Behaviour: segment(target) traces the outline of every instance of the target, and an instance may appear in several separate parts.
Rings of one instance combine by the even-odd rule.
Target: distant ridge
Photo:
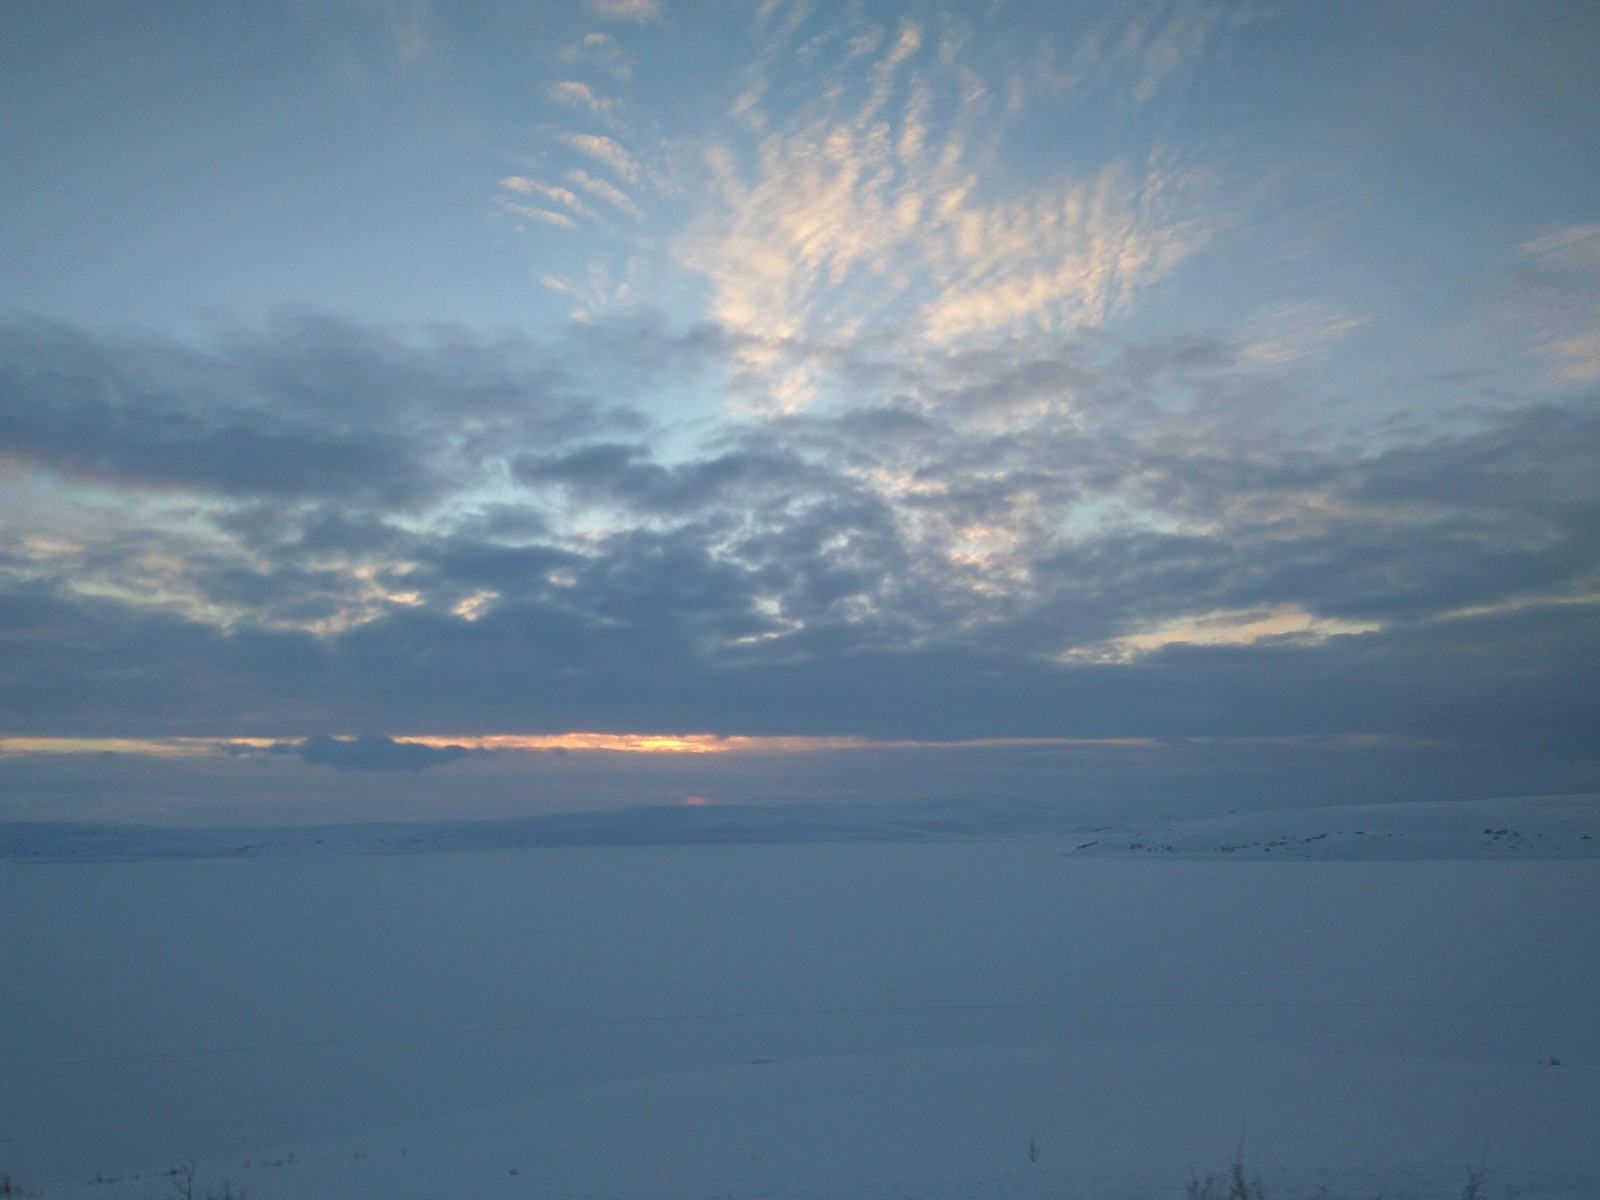
[[[1189,858],[1279,860],[1368,860],[1600,858],[1600,794],[1332,806],[1234,814],[1174,823],[1148,822],[1098,830],[1070,852],[1078,856],[1137,855]]]
[[[1044,805],[992,805],[964,799],[914,805],[809,803],[774,806],[722,805],[667,805],[469,821],[285,827],[180,828],[144,825],[55,823],[0,823],[0,859],[43,861],[113,861],[161,858],[222,858],[314,853],[398,854],[448,850],[574,847],[989,839],[998,837],[1067,836],[1087,828],[1080,811]]]
[[[773,806],[657,806],[471,821],[284,827],[179,828],[142,825],[54,823],[0,823],[0,862],[98,862],[155,859],[242,858],[310,854],[403,854],[461,850],[576,847],[945,841],[1019,839],[1062,841],[1068,857],[1123,856],[1265,860],[1600,859],[1600,794],[1281,809],[1184,820],[1093,820],[1082,806],[1000,803],[955,799],[916,804],[808,803]]]

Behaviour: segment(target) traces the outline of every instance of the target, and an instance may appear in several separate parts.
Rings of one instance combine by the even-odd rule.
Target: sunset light
[[[0,1200],[1330,1200],[1596,1200],[1600,1195],[1600,58],[1600,1],[1568,0],[2,0],[0,44]]]

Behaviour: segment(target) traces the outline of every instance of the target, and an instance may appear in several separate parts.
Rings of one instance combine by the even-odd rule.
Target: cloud
[[[550,90],[551,99],[560,104],[584,109],[608,123],[615,123],[620,115],[621,102],[615,98],[598,96],[587,84],[578,81],[564,80],[552,84]]]
[[[1211,35],[1224,18],[1224,8],[1219,5],[1181,4],[1165,15],[1165,20],[1153,20],[1148,23],[1137,19],[1130,23],[1119,49],[1119,56],[1131,60],[1137,67],[1138,77],[1133,90],[1134,99],[1142,104],[1152,98],[1165,79],[1180,67],[1197,61],[1202,57]]]
[[[1138,179],[1119,164],[1103,169],[1094,180],[1069,185],[1061,194],[983,208],[968,205],[965,195],[941,197],[939,220],[943,242],[929,247],[935,270],[947,287],[923,309],[924,335],[938,343],[950,343],[975,333],[1032,328],[1051,329],[1101,323],[1128,304],[1135,291],[1161,277],[1196,250],[1206,237],[1200,226],[1171,216],[1168,205],[1189,183],[1182,175],[1154,167]]]
[[[906,21],[863,75],[827,63],[816,70],[818,98],[782,118],[758,110],[761,81],[739,103],[740,118],[762,133],[756,147],[730,135],[707,156],[720,209],[681,243],[681,260],[710,278],[716,319],[751,337],[744,367],[765,391],[753,407],[796,412],[816,398],[817,355],[859,338],[896,332],[942,348],[1101,324],[1201,247],[1210,235],[1195,198],[1201,177],[1159,156],[1070,170],[1017,192],[999,194],[983,166],[1000,131],[991,112],[991,88],[948,41],[933,49],[920,26]]]
[[[566,177],[569,181],[636,220],[642,220],[644,215],[642,211],[625,192],[608,181],[593,176],[578,168],[567,171]]]
[[[1552,374],[1555,382],[1585,387],[1600,382],[1600,222],[1577,222],[1553,228],[1518,247],[1534,269],[1523,276],[1521,318],[1537,327],[1541,352],[1554,363]]]
[[[83,362],[140,363],[137,411],[191,388],[197,361],[227,420],[312,406],[325,422],[388,432],[437,498],[398,508],[379,490],[223,491],[170,455],[157,490],[147,470],[52,482],[41,500],[10,509],[17,536],[0,545],[0,723],[15,735],[260,737],[301,729],[771,733],[898,738],[1343,736],[1374,731],[1578,755],[1600,686],[1587,646],[1600,623],[1600,420],[1589,402],[1459,416],[1451,433],[1326,438],[1259,417],[1311,403],[1236,346],[1122,341],[1097,331],[960,350],[847,347],[828,363],[851,406],[721,425],[667,453],[636,414],[608,414],[592,396],[642,397],[665,379],[713,380],[744,344],[728,329],[603,320],[556,345],[419,339],[330,324],[315,338],[261,330],[203,350],[71,335]],[[61,357],[32,375],[38,412],[78,402],[60,397]]]
[[[544,184],[526,176],[509,176],[500,181],[501,188],[524,196],[536,196],[564,207],[577,216],[593,219],[596,214],[570,189]],[[573,223],[570,217],[558,212],[533,208],[510,201],[503,196],[498,201],[505,210],[570,227]]]
[[[471,448],[456,436],[474,422],[506,432],[587,423],[592,411],[551,394],[543,369],[528,360],[529,345],[493,344],[445,330],[417,340],[308,314],[282,320],[263,331],[231,333],[202,348],[153,337],[96,335],[61,323],[23,319],[0,324],[0,458],[80,479],[159,492],[190,491],[219,497],[339,501],[401,508],[427,502],[478,468]]]
[[[1109,11],[1082,33],[1065,69],[1055,67],[1056,50],[1048,40],[1042,43],[1033,70],[1038,83],[1055,90],[1075,88],[1090,82],[1111,82],[1140,106],[1148,102],[1171,78],[1203,61],[1218,31],[1239,20],[1249,10],[1238,4],[1200,3],[1184,0],[1177,3],[1133,3],[1106,6]]]
[[[1242,351],[1245,356],[1268,364],[1287,364],[1322,352],[1344,335],[1362,326],[1366,322],[1325,302],[1302,301],[1272,306],[1258,312],[1250,321],[1249,340]]]
[[[587,6],[592,13],[604,19],[632,21],[639,23],[646,23],[661,19],[665,6],[662,0],[587,0]]]
[[[602,32],[591,32],[583,37],[580,41],[564,48],[561,53],[561,60],[565,62],[594,64],[615,79],[626,80],[631,76],[634,63],[632,57],[622,50],[611,36]]]
[[[16,558],[0,552],[0,576],[59,580],[75,594],[142,610],[175,612],[214,624],[293,628],[326,634],[379,616],[390,607],[422,604],[407,556],[418,540],[399,523],[424,522],[431,507],[494,483],[505,447],[636,428],[637,418],[563,392],[558,362],[519,340],[487,342],[444,329],[418,338],[306,316],[194,346],[135,336],[106,336],[48,322],[18,321],[0,328],[0,459],[4,459],[7,526],[24,530]],[[526,513],[507,529],[530,527]]]
[[[1250,645],[1268,639],[1316,643],[1334,636],[1367,633],[1381,628],[1379,623],[1317,618],[1295,605],[1195,614],[1085,647],[1075,647],[1064,654],[1064,661],[1101,662],[1126,662],[1167,646]]]
[[[637,183],[640,173],[639,165],[623,146],[611,138],[603,135],[575,133],[561,134],[561,140],[570,146],[612,170],[621,178],[630,183]]]
[[[802,483],[809,471],[801,459],[779,452],[728,452],[703,461],[667,468],[650,461],[649,451],[645,446],[601,443],[560,457],[519,456],[510,464],[514,478],[526,484],[562,484],[573,494],[589,501],[619,503],[634,512],[685,512],[728,501],[741,493],[764,492]]]
[[[403,440],[349,411],[325,410],[312,419],[307,396],[286,396],[290,403],[278,409],[260,403],[276,364],[253,347],[235,345],[217,356],[170,344],[97,339],[64,325],[25,320],[0,327],[0,457],[53,469],[69,476],[159,487],[186,487],[219,494],[363,496],[397,504],[426,495],[438,482]],[[373,344],[349,347],[351,382],[378,386],[383,367]],[[319,331],[309,328],[289,332],[298,356],[318,353]]]
[[[402,64],[408,65],[428,55],[432,48],[427,35],[427,0],[414,0],[408,9],[402,14],[400,27],[396,30],[397,50]]]
[[[576,222],[566,214],[546,209],[521,204],[500,198],[499,203],[501,208],[510,213],[546,224],[554,225],[561,228],[575,228]]]
[[[315,765],[328,766],[347,771],[416,771],[460,760],[469,752],[459,745],[433,746],[375,736],[362,736],[354,738],[336,738],[316,734],[299,743],[295,750],[304,762]]]

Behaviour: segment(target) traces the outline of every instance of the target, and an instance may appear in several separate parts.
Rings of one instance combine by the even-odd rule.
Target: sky
[[[923,798],[1214,807],[1600,790],[1600,10],[1581,0],[1353,0],[1335,5],[1125,0],[1075,4],[619,0],[110,5],[49,0],[0,11],[0,819],[228,824],[486,816],[636,804]]]

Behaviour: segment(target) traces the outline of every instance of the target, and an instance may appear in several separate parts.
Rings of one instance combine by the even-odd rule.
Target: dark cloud
[[[1524,762],[1594,760],[1592,730],[1600,720],[1600,671],[1586,650],[1600,635],[1595,606],[1565,604],[1442,619],[1313,643],[1288,637],[1239,646],[1175,645],[1128,663],[1061,665],[996,637],[887,649],[847,623],[718,650],[690,620],[595,614],[549,604],[523,603],[471,621],[410,609],[325,640],[288,632],[217,633],[196,623],[154,618],[133,624],[104,608],[72,612],[8,609],[0,717],[10,733],[278,735],[310,721],[422,730],[466,727],[483,731],[694,730],[756,734],[858,734],[886,738],[1061,737],[1251,738],[1384,734],[1497,750]]]
[[[430,767],[458,761],[469,752],[459,745],[435,746],[368,735],[346,739],[315,735],[300,742],[297,751],[301,759],[310,764],[334,767],[341,770],[382,771],[419,771]]]
[[[130,349],[61,329],[10,341],[4,380],[36,380],[10,453],[64,471],[78,454],[118,456],[129,497],[155,479],[196,496],[177,518],[131,511],[68,554],[8,546],[0,557],[0,721],[15,732],[293,736],[308,728],[848,733],[895,738],[1049,737],[1284,738],[1385,734],[1431,744],[1494,746],[1504,762],[1592,761],[1600,642],[1600,415],[1592,403],[1461,412],[1423,432],[1365,437],[1255,418],[1295,399],[1219,345],[1117,346],[1098,336],[857,372],[863,392],[838,409],[724,425],[670,458],[633,420],[653,368],[690,378],[728,348],[706,330],[677,339],[646,327],[633,347],[583,377],[570,346],[541,358],[523,343],[404,339],[325,321],[236,338],[212,352]],[[257,432],[277,420],[320,443],[391,446],[363,484],[336,485],[326,471],[294,493],[239,479],[227,486],[170,414]],[[1286,612],[1364,632],[1299,631],[1234,645],[1175,644],[1117,661],[1117,639],[1220,612],[1244,621]],[[96,363],[86,393],[124,427],[102,437],[66,382],[66,362]],[[426,748],[320,740],[307,756],[397,758]],[[589,330],[576,345],[599,355],[609,334]],[[51,420],[76,421],[80,434],[41,434]]]
[[[812,473],[797,456],[773,451],[724,453],[700,462],[667,468],[652,462],[646,446],[604,443],[589,446],[560,457],[517,456],[511,463],[513,477],[526,484],[556,483],[564,485],[577,497],[590,502],[613,503],[642,512],[673,514],[702,509],[709,505],[738,499],[741,495],[778,488],[805,486]]]
[[[72,476],[143,488],[192,491],[221,496],[345,501],[388,507],[416,505],[477,476],[497,444],[574,435],[630,420],[566,393],[560,371],[531,347],[512,342],[488,343],[443,331],[419,342],[319,316],[287,319],[265,332],[228,334],[204,350],[153,338],[99,336],[58,323],[18,319],[0,324],[0,457]]]

